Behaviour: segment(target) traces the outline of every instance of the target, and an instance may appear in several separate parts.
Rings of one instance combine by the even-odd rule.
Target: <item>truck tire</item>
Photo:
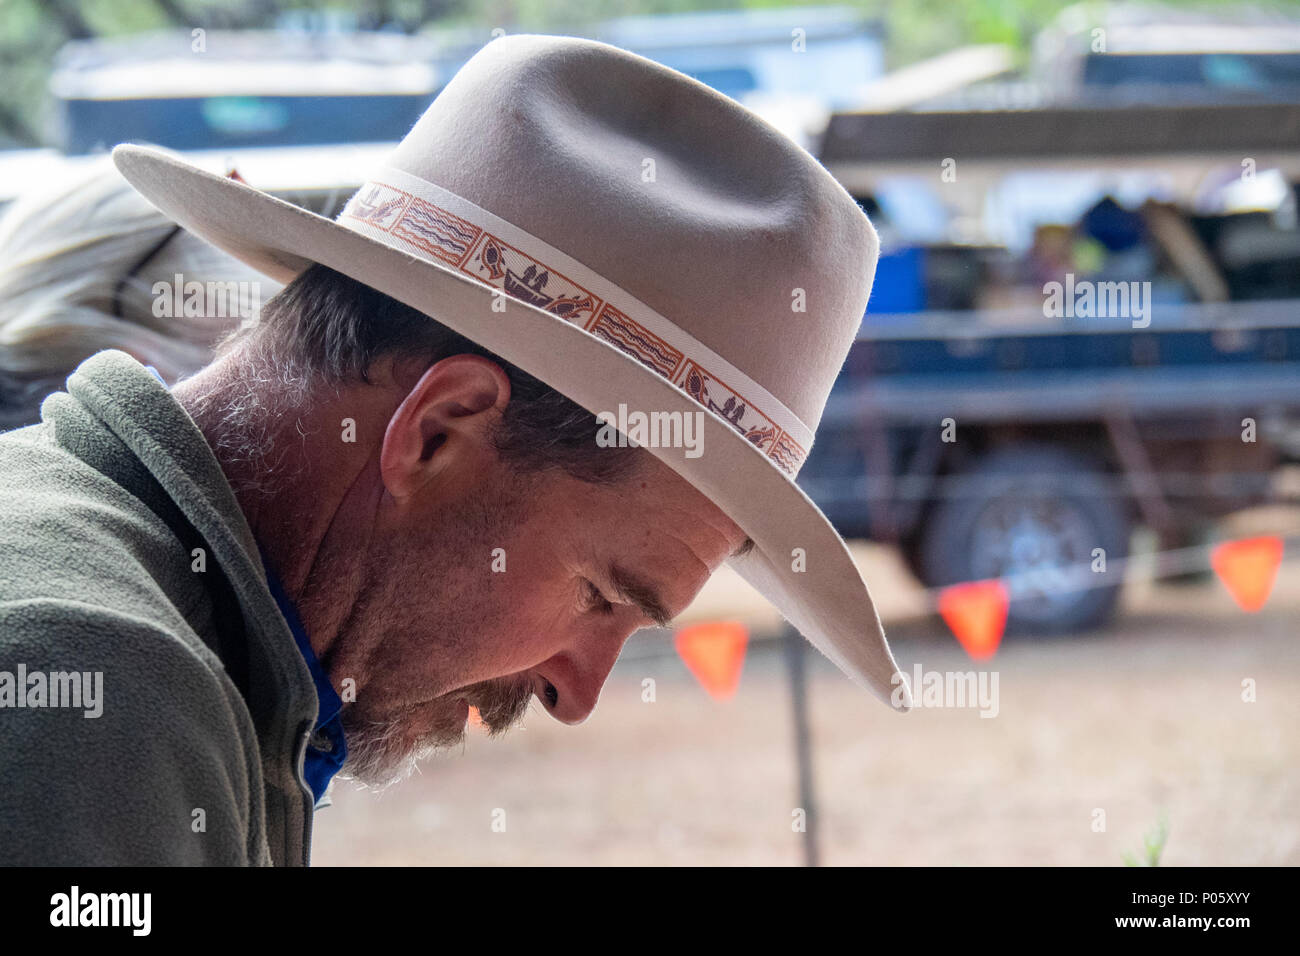
[[[1006,578],[1011,594],[1007,630],[1033,634],[1071,632],[1094,626],[1109,618],[1117,601],[1131,529],[1127,501],[1112,478],[1095,461],[1065,448],[1043,444],[1019,444],[998,449],[943,483],[944,495],[930,513],[921,537],[920,560],[925,583],[937,587],[965,581]],[[1106,571],[1098,571],[1097,547],[1103,549]]]

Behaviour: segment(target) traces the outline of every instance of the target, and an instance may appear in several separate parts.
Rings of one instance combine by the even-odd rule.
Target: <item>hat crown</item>
[[[654,310],[739,369],[813,430],[864,313],[879,250],[875,231],[856,203],[811,155],[744,107],[690,78],[637,55],[594,41],[563,37],[515,35],[492,40],[461,68],[390,157],[388,165],[458,195],[566,254]],[[713,387],[710,398],[735,398],[723,387]]]

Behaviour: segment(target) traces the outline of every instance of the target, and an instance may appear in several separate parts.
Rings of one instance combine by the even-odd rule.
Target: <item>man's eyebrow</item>
[[[672,616],[655,588],[625,569],[613,563],[610,568],[609,573],[611,582],[621,597],[638,607],[645,616],[661,627],[670,627]]]
[[[752,538],[747,537],[745,541],[735,550],[729,556],[735,558],[746,556],[754,548],[755,544]]]

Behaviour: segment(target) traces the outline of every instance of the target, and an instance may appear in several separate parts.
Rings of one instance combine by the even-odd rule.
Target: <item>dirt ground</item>
[[[987,720],[975,709],[919,709],[901,716],[854,687],[817,654],[809,654],[814,781],[822,862],[831,865],[1120,864],[1164,814],[1169,826],[1165,865],[1300,864],[1300,562],[1287,562],[1267,608],[1253,616],[1239,611],[1217,580],[1163,587],[1136,579],[1115,624],[1106,631],[1055,639],[1009,639],[986,668],[999,674],[999,714]],[[792,813],[798,805],[790,695],[779,642],[754,642],[736,698],[716,703],[694,682],[662,634],[634,637],[588,723],[572,729],[550,719],[536,703],[525,727],[495,741],[473,732],[463,751],[431,759],[419,775],[377,794],[340,781],[331,806],[316,814],[315,865],[454,864],[626,865],[800,864],[804,835],[792,831]],[[889,552],[868,547],[861,551],[902,670],[975,670],[939,621],[916,613],[925,603]],[[749,618],[756,634],[775,619],[742,585],[724,578],[697,602],[692,617],[728,614]],[[655,702],[642,702],[643,680],[655,680]],[[1254,680],[1257,702],[1242,702],[1242,685]]]

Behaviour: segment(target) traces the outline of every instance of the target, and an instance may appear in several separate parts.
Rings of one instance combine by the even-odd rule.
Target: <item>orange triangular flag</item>
[[[1212,567],[1240,607],[1247,612],[1257,612],[1263,607],[1272,590],[1283,554],[1284,546],[1281,537],[1266,536],[1220,543],[1211,552]]]
[[[974,660],[988,659],[994,655],[1001,641],[1005,627],[1009,601],[1007,590],[1001,581],[997,579],[963,583],[944,588],[940,593],[938,607],[943,618],[963,647]]]
[[[729,699],[736,691],[744,661],[748,639],[747,628],[741,622],[710,622],[683,628],[676,633],[675,643],[677,652],[691,672],[714,699]]]

